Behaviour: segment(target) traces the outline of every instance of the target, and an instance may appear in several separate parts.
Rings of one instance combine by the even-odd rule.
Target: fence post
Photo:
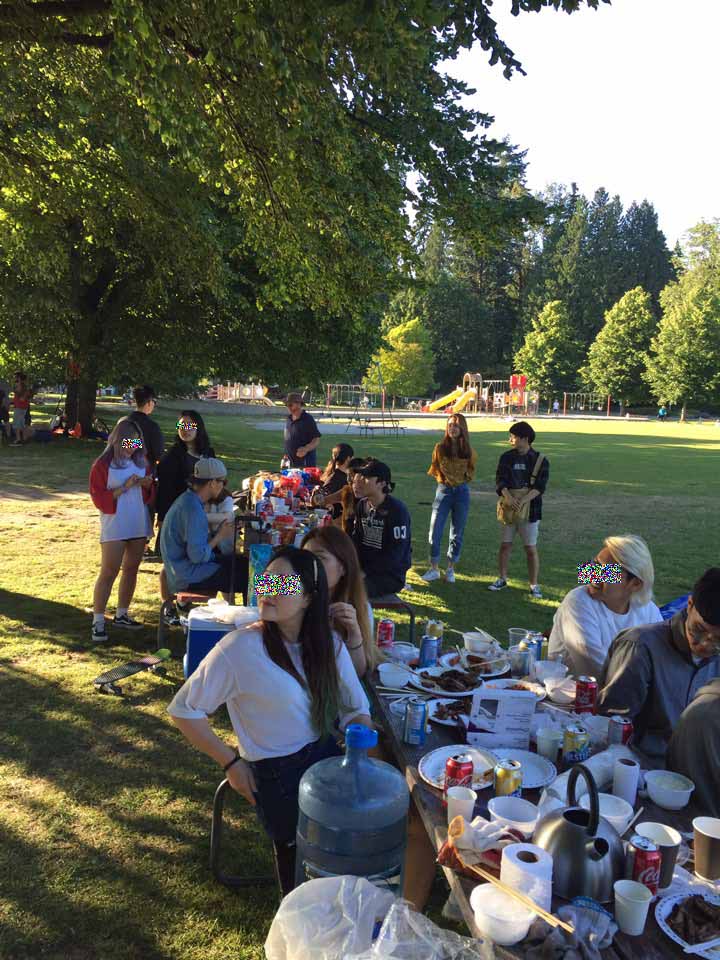
[[[568,393],[564,392],[563,397],[563,414],[565,417],[567,410],[567,394]]]

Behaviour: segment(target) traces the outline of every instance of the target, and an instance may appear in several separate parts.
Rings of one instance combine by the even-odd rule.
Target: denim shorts
[[[328,757],[341,756],[342,752],[333,737],[329,736],[308,744],[292,755],[250,762],[256,785],[256,813],[267,833],[276,844],[294,844],[298,819],[298,798],[299,784],[303,775],[313,764]]]

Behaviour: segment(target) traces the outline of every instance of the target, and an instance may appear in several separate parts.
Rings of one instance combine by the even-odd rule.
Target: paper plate
[[[436,667],[418,668],[411,676],[409,681],[411,685],[421,690],[443,697],[458,698],[470,696],[476,691],[482,689],[483,681],[479,680],[476,686],[464,692],[452,691],[447,691],[436,684],[432,687],[423,686],[420,676],[421,672],[426,672],[432,677],[439,677],[449,669],[441,666]]]
[[[493,750],[498,760],[505,759],[521,761],[523,778],[522,785],[523,790],[541,788],[550,785],[557,777],[557,770],[554,764],[540,755],[523,750],[512,748],[497,747]]]
[[[658,902],[655,909],[655,917],[659,927],[670,939],[683,948],[691,946],[686,942],[668,925],[667,920],[675,905],[689,898],[692,894],[686,893],[684,894],[661,898]],[[716,947],[709,950],[705,950],[691,955],[711,960],[718,960],[720,956],[720,947]],[[714,895],[708,892],[692,891],[698,893],[707,901],[720,907],[720,895]]]
[[[508,689],[518,685],[524,690],[534,693],[538,702],[544,700],[547,695],[545,687],[541,684],[528,680],[509,678],[502,678],[500,679],[488,680],[485,685],[487,689]]]
[[[480,790],[492,785],[493,779],[493,772],[496,761],[495,755],[487,749],[466,746],[461,744],[451,744],[431,751],[423,756],[418,765],[418,771],[420,775],[429,785],[439,789],[443,788],[445,773],[445,765],[448,757],[464,753],[470,754],[473,760],[474,767],[473,776],[473,789]]]
[[[459,660],[457,652],[448,652],[440,657],[438,661],[438,665],[447,668],[456,668]],[[498,669],[490,673],[482,674],[483,679],[490,679],[505,676],[509,669],[509,663],[507,663],[501,669],[498,663]]]
[[[545,687],[548,697],[553,703],[563,706],[569,706],[575,702],[576,690],[576,681],[572,678],[566,678],[561,684],[552,688],[552,692]]]
[[[438,705],[450,703],[449,699],[441,698],[427,701],[428,715],[430,720],[439,724],[455,728],[458,724],[454,719],[441,719],[435,716]],[[470,705],[466,700],[466,706],[469,710]],[[462,699],[459,696],[457,699]],[[469,717],[469,714],[465,715]]]

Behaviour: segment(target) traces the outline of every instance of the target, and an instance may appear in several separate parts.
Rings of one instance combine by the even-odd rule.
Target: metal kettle
[[[605,819],[600,817],[598,792],[592,773],[580,763],[571,770],[568,782],[567,808],[550,812],[538,821],[533,836],[533,842],[548,852],[553,857],[553,892],[566,900],[578,896],[589,897],[601,903],[609,903],[613,898],[613,883],[624,876],[624,848],[619,834]],[[575,796],[576,783],[581,773],[586,782],[590,798],[590,810],[577,806]]]

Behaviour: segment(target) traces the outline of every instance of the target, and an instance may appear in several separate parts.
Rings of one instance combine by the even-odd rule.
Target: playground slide
[[[457,400],[464,393],[462,387],[457,387],[455,390],[441,398],[437,399],[433,403],[429,404],[427,409],[430,411],[441,409]]]
[[[463,410],[469,401],[477,397],[477,390],[473,389],[464,392],[455,402],[452,407],[452,413],[458,413]]]

